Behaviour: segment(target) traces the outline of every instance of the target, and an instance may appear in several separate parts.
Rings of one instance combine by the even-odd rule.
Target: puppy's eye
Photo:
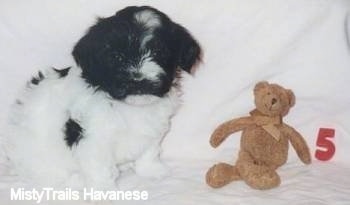
[[[166,58],[168,54],[168,50],[166,49],[160,50],[162,49],[155,49],[154,51],[153,49],[152,55],[153,57],[162,58]]]
[[[154,49],[152,53],[152,56],[155,57],[159,56],[161,53],[159,49]]]
[[[118,62],[122,62],[124,58],[124,56],[120,54],[117,54],[114,56],[115,58]]]

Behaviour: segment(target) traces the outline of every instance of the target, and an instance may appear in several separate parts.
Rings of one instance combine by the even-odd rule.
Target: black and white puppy
[[[44,185],[52,185],[63,184],[70,180],[79,180],[83,186],[102,188],[111,187],[119,174],[119,168],[126,164],[132,164],[136,173],[141,176],[154,177],[165,175],[165,170],[159,159],[160,143],[169,128],[169,119],[173,115],[178,103],[178,95],[175,84],[180,69],[190,72],[191,68],[200,58],[201,50],[198,44],[185,28],[170,20],[163,12],[147,6],[138,7],[132,6],[119,11],[113,16],[106,18],[100,18],[76,44],[72,53],[77,65],[62,70],[50,69],[41,72],[29,82],[23,94],[17,99],[11,117],[7,148],[8,156],[21,176]]]

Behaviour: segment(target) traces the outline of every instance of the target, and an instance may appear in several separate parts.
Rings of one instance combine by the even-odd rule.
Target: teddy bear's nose
[[[276,98],[272,98],[272,101],[271,102],[273,106],[276,102],[277,104],[277,99]]]

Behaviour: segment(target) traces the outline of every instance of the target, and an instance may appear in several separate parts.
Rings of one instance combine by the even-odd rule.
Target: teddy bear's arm
[[[215,148],[216,147],[220,145],[229,135],[233,133],[244,129],[251,125],[255,124],[254,118],[250,116],[248,117],[243,117],[231,120],[226,122],[222,124],[217,128],[215,130],[211,136],[210,141],[211,146]]]
[[[298,133],[295,129],[288,125],[284,123],[283,126],[285,132],[288,136],[291,143],[293,147],[296,151],[298,156],[302,162],[306,164],[310,164],[311,162],[311,157],[310,152],[305,140],[304,139],[299,132]]]

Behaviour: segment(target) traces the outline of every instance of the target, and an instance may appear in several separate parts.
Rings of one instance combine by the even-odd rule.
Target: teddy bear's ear
[[[293,107],[295,104],[295,96],[292,90],[287,89],[286,91],[289,99],[289,103],[290,107]]]
[[[255,86],[254,89],[254,93],[255,93],[264,88],[268,86],[270,84],[266,81],[260,81],[262,82],[258,82]]]

